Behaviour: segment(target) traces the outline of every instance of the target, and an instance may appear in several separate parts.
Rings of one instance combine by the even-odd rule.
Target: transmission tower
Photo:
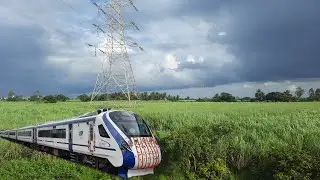
[[[138,30],[139,29],[134,22],[125,22],[123,15],[125,8],[132,7],[137,11],[138,11],[132,0],[109,0],[106,4],[99,5],[92,0],[92,4],[98,9],[98,13],[102,15],[102,24],[93,24],[99,34],[102,34],[102,42],[97,45],[89,44],[87,45],[95,48],[95,56],[101,53],[101,72],[97,76],[96,82],[91,97],[91,102],[99,95],[103,94],[107,96],[108,101],[111,93],[120,93],[125,96],[130,106],[136,102],[131,97],[137,97],[137,93],[134,75],[132,69],[128,54],[128,50],[127,46],[132,47],[137,47],[143,50],[136,42],[130,42],[126,40],[126,37],[124,32],[126,28],[133,27]]]

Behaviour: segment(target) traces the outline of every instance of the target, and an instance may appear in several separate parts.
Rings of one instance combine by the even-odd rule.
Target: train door
[[[72,136],[73,132],[72,134],[73,130],[73,127],[72,129],[73,125],[74,124],[69,124],[68,126],[69,132],[69,136],[68,143],[69,151],[72,152],[73,152],[72,146],[73,144],[72,139],[73,137]]]
[[[92,152],[94,151],[94,143],[95,145],[94,138],[94,121],[90,121],[89,124],[89,151]]]
[[[36,144],[37,144],[37,129],[35,128],[33,128],[33,143]]]

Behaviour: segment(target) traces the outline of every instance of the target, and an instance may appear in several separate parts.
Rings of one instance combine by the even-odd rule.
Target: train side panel
[[[17,130],[17,140],[20,141],[26,142],[29,143],[33,143],[33,129],[21,129]]]
[[[97,118],[94,128],[94,155],[100,157],[108,159],[111,164],[116,167],[119,167],[123,165],[123,155],[121,150],[118,144],[111,134],[109,130],[102,119],[102,115],[98,115]]]
[[[53,141],[50,137],[50,133],[49,131],[53,128],[51,127],[43,127],[41,128],[37,128],[37,141],[38,145],[49,146],[49,147],[53,147]]]
[[[54,148],[66,150],[69,150],[68,141],[68,125],[59,125],[61,126],[56,126],[55,131],[54,129],[55,133],[54,131],[55,134],[53,139],[54,143]]]
[[[119,176],[125,178],[136,176],[141,176],[154,173],[153,170],[161,161],[161,155],[160,148],[150,130],[143,120],[139,116],[124,112],[116,112],[108,111],[104,113],[98,110],[98,115],[82,116],[75,118],[52,122],[43,123],[35,126],[30,126],[19,129],[14,129],[6,131],[1,131],[0,136],[6,138],[35,144],[40,146],[32,146],[38,149],[61,156],[67,157],[74,161],[81,161],[92,164],[93,167],[99,167],[99,164],[108,163],[102,159],[107,159],[118,171]],[[60,152],[56,149],[65,150]],[[109,165],[101,167],[109,167]],[[144,129],[140,129],[142,126]]]
[[[91,154],[90,147],[90,141],[89,122],[79,122],[81,123],[76,123],[72,124],[72,148],[74,152],[87,154]]]
[[[46,146],[59,149],[68,150],[68,139],[67,135],[68,125],[58,125],[60,126],[55,126],[41,127],[37,128],[37,144],[40,145]]]
[[[8,138],[14,140],[16,140],[16,131],[14,130],[10,130],[9,133]]]

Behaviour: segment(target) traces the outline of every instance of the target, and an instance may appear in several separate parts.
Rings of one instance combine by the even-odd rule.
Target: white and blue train
[[[160,164],[161,160],[161,156],[160,147],[154,135],[144,120],[137,114],[132,112],[120,110],[113,110],[109,109],[103,109],[77,117],[60,121],[48,122],[42,124],[4,131],[0,131],[0,137],[8,139],[23,144],[27,145],[36,149],[43,151],[77,162],[89,164],[95,168],[115,174],[123,178],[127,178],[135,176],[141,176],[154,173],[154,168]]]

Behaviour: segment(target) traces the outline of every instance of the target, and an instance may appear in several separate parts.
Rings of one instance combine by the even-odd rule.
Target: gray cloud
[[[139,90],[182,88],[223,85],[236,82],[290,80],[300,78],[308,78],[319,77],[320,55],[317,50],[320,44],[319,40],[320,24],[320,2],[316,1],[305,2],[296,0],[271,1],[253,0],[240,1],[230,0],[176,1],[166,0],[156,1],[136,0],[136,4],[140,11],[135,14],[131,9],[128,15],[140,26],[141,32],[128,31],[130,39],[138,42],[146,51],[140,52],[136,49],[132,49],[131,59]],[[36,89],[40,89],[44,92],[62,92],[71,94],[91,91],[95,82],[95,76],[100,70],[99,60],[93,57],[93,52],[85,46],[85,42],[97,42],[95,31],[90,24],[96,22],[96,10],[89,2],[71,1],[66,1],[73,9],[55,1],[44,1],[40,3],[35,1],[24,3],[20,0],[1,5],[11,7],[15,12],[2,9],[0,3],[0,67],[1,71],[0,82],[7,85],[0,90],[1,94],[6,93],[9,88],[14,88],[23,93],[30,93]],[[17,15],[20,10],[29,16]],[[226,85],[222,88],[231,88]],[[12,18],[7,21],[5,17]]]
[[[234,50],[235,54],[241,61],[241,66],[237,69],[237,73],[243,80],[250,81],[283,80],[288,79],[320,77],[320,71],[317,70],[320,65],[320,55],[317,48],[320,44],[320,10],[319,12],[320,2],[316,1],[305,2],[303,1],[286,1],[247,1],[234,6],[225,7],[226,11],[229,11],[233,18],[231,27],[223,43],[229,44]]]
[[[303,78],[313,78],[320,77],[320,71],[318,71],[320,55],[317,48],[320,44],[319,31],[320,33],[320,11],[318,11],[320,4],[317,0],[308,3],[301,1],[291,1],[287,0],[283,1],[220,1],[188,1],[188,3],[183,3],[175,13],[169,15],[182,18],[186,16],[191,17],[199,17],[215,24],[207,35],[212,43],[226,45],[226,51],[236,57],[237,65],[231,64],[227,64],[219,68],[218,73],[215,73],[218,68],[213,68],[209,61],[214,58],[204,55],[208,60],[203,63],[195,63],[183,62],[178,69],[200,69],[205,74],[205,78],[199,78],[198,86],[203,83],[209,86],[216,85],[220,85],[234,82],[251,81],[270,81]],[[170,45],[169,47],[174,48],[180,45],[175,40],[175,46]],[[184,53],[188,53],[187,47],[183,45]],[[221,31],[225,32],[225,36],[218,36]],[[196,43],[187,45],[191,46],[202,46]]]
[[[299,86],[305,90],[304,97],[308,97],[308,90],[311,88],[320,88],[320,78],[316,79],[306,79],[291,81],[257,82],[252,82],[232,83],[218,86],[214,87],[200,87],[196,88],[194,87],[182,89],[177,89],[165,90],[168,94],[175,95],[179,95],[182,97],[186,97],[188,96],[194,98],[213,97],[217,93],[227,92],[239,97],[254,97],[257,89],[261,89],[264,93],[275,92],[283,92],[289,90],[291,94],[295,95],[295,89]]]
[[[38,89],[42,89],[41,87],[45,86],[47,90],[54,87],[55,77],[59,76],[54,70],[46,65],[45,62],[47,51],[46,43],[42,42],[41,37],[44,33],[42,30],[31,27],[22,27],[11,25],[7,25],[1,24],[0,27],[0,71],[1,72],[0,81],[2,85],[0,91],[1,94],[5,94],[11,89],[15,90],[19,93],[29,93],[33,92]],[[57,89],[52,89],[52,91]],[[16,40],[20,40],[17,42]]]

